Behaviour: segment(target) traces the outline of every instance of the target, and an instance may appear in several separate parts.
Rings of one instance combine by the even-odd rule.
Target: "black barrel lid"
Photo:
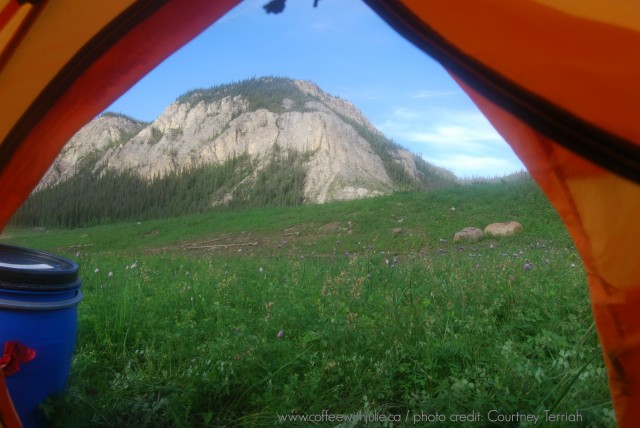
[[[13,290],[36,291],[59,291],[80,287],[79,273],[79,267],[75,262],[52,254],[36,250],[4,244],[0,244],[0,288]]]

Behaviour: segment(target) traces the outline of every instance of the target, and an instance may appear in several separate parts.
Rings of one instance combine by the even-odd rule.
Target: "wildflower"
[[[132,269],[133,269],[137,268],[138,264],[137,266],[137,262],[135,262],[129,267]]]
[[[97,267],[94,272],[97,273],[99,273],[99,269]]]
[[[261,266],[259,269],[260,274],[261,273],[265,272],[264,271],[264,270]]]
[[[533,264],[527,260],[526,259],[524,266],[523,265],[524,270],[530,270],[533,266]]]
[[[108,277],[112,277],[113,276],[113,272],[110,271],[108,274]]]
[[[78,251],[75,256],[76,258],[80,257],[80,251]]]
[[[279,330],[277,334],[278,339],[279,338],[281,338],[285,335],[284,334],[283,330]]]
[[[455,210],[455,207],[451,207],[450,210],[453,212],[455,212],[456,208]]]
[[[576,268],[576,267],[575,263],[571,263],[570,267],[572,268]]]

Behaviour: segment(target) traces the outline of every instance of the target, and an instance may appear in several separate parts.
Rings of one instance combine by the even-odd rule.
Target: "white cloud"
[[[392,114],[392,118],[383,126],[387,126],[394,127],[396,124],[396,122],[401,122],[408,119],[411,120],[417,120],[421,118],[421,113],[413,109],[400,107],[395,109]]]
[[[434,158],[423,156],[425,160],[435,165],[443,167],[452,171],[459,177],[467,178],[474,177],[492,177],[505,175],[524,169],[524,167],[514,168],[514,161],[518,160],[501,157],[489,156],[471,156],[464,154],[452,154]]]
[[[320,31],[325,31],[331,28],[332,27],[330,22],[328,21],[316,21],[312,23],[311,22],[310,28],[311,30]]]
[[[395,141],[422,155],[427,161],[451,170],[457,175],[463,177],[504,175],[524,169],[522,164],[499,134],[479,111],[437,108],[415,109],[401,107],[395,109],[388,120],[378,126],[384,133]]]
[[[452,124],[434,124],[431,130],[412,132],[406,132],[405,137],[409,142],[420,143],[427,147],[434,148],[441,148],[445,147],[450,150],[455,149],[481,152],[486,150],[487,143],[498,142],[502,142],[502,140],[496,132],[492,130]]]

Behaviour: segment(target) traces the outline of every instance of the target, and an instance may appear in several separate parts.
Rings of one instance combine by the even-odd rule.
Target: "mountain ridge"
[[[122,114],[107,112],[95,118],[73,136],[37,187],[36,193],[51,192],[73,179],[67,186],[76,189],[88,188],[98,180],[114,180],[118,177],[140,182],[135,186],[149,185],[163,179],[186,178],[190,171],[217,177],[215,182],[201,182],[199,210],[223,206],[255,205],[255,197],[269,205],[268,194],[285,204],[317,203],[382,195],[400,190],[436,188],[452,184],[456,178],[451,172],[432,165],[385,137],[351,102],[328,94],[313,82],[275,77],[262,77],[188,92],[180,96],[152,122],[140,121]],[[96,192],[102,192],[99,186],[94,186]],[[239,169],[233,173],[230,165]],[[290,175],[285,168],[293,168]],[[226,171],[223,177],[218,170]]]

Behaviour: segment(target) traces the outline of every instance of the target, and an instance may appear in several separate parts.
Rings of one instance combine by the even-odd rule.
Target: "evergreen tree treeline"
[[[305,102],[315,100],[315,98],[301,91],[296,85],[292,79],[279,77],[261,77],[215,86],[208,89],[199,89],[191,90],[178,97],[176,101],[195,105],[202,101],[212,103],[228,97],[242,96],[248,105],[247,111],[255,111],[261,109],[266,109],[273,112],[281,113],[287,110],[283,104],[284,98],[293,101],[295,110],[303,111]]]
[[[295,151],[277,151],[254,179],[250,176],[257,166],[246,153],[235,157],[222,164],[201,166],[168,174],[148,181],[131,171],[119,172],[107,170],[100,173],[92,171],[90,158],[78,164],[78,173],[61,183],[33,193],[11,220],[12,224],[18,226],[63,227],[82,227],[124,221],[137,221],[158,218],[174,217],[190,213],[204,212],[218,209],[280,205],[297,205],[304,202],[304,188],[306,173],[303,164],[306,158]],[[227,205],[217,204],[229,194],[233,197]]]

